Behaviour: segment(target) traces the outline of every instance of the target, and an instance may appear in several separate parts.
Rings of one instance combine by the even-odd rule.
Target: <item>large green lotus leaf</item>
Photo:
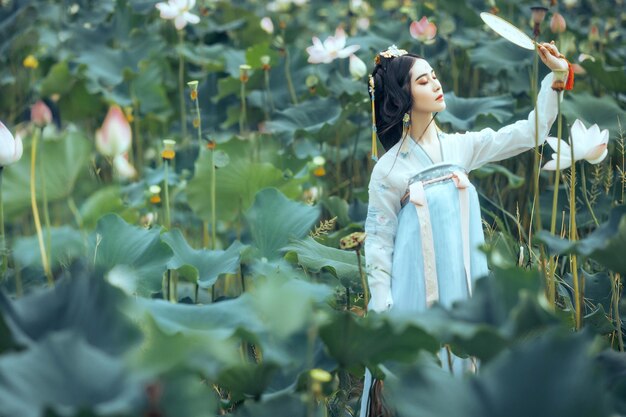
[[[487,41],[482,45],[472,49],[468,50],[471,64],[483,69],[494,75],[501,71],[507,71],[511,70],[532,64],[533,52],[519,47],[504,39],[500,39],[493,41]]]
[[[613,208],[610,212],[608,221],[602,224],[584,238],[578,241],[572,241],[554,236],[546,231],[541,231],[537,234],[537,238],[546,243],[553,253],[566,254],[575,253],[595,260],[610,269],[621,274],[626,274],[626,257],[620,255],[624,253],[624,249],[626,246],[626,205],[621,205]]]
[[[412,320],[439,340],[450,344],[455,353],[472,355],[485,362],[492,359],[516,339],[552,326],[560,325],[562,321],[544,307],[545,303],[541,279],[535,271],[527,271],[512,267],[506,268],[494,267],[494,274],[477,280],[472,297],[468,299],[455,302],[449,309],[436,304],[426,311],[411,318],[399,317],[398,320]]]
[[[217,339],[227,339],[235,335],[238,329],[244,329],[254,334],[264,333],[265,328],[252,306],[251,295],[247,293],[235,299],[226,300],[206,305],[176,304],[156,299],[149,299],[137,298],[136,307],[141,311],[147,312],[152,315],[157,326],[167,335],[206,333]]]
[[[220,274],[229,273],[235,273],[239,265],[240,257],[242,246],[240,242],[236,241],[226,250],[196,250],[189,246],[184,237],[179,229],[175,229],[162,235],[160,238],[172,248],[174,255],[168,263],[168,269],[178,269],[185,265],[190,265],[194,267],[197,272],[194,282],[198,282],[201,287],[207,288],[213,285]]]
[[[57,140],[39,141],[37,163],[43,165],[35,172],[36,184],[36,200],[41,204],[43,196],[43,186],[42,179],[45,180],[46,191],[48,203],[67,198],[73,191],[76,181],[81,173],[86,173],[85,167],[88,161],[92,146],[79,132],[71,132]],[[16,163],[5,168],[3,174],[3,183],[2,187],[5,215],[11,216],[19,214],[31,208],[30,187],[31,144],[25,144],[23,157]]]
[[[355,367],[363,364],[376,365],[386,360],[410,361],[415,359],[420,350],[434,352],[439,349],[439,341],[425,331],[420,327],[408,322],[398,323],[376,314],[370,315],[364,319],[347,312],[336,313],[329,322],[320,327],[320,335],[329,353],[342,367],[347,368]]]
[[[588,334],[576,334],[564,329],[555,329],[535,338],[521,342],[503,353],[494,361],[481,367],[479,374],[462,378],[453,375],[431,364],[404,366],[384,381],[389,401],[400,415],[432,417],[439,416],[495,417],[506,415],[514,417],[539,416],[597,417],[611,415],[610,393],[607,389],[608,383],[605,374],[590,353],[592,341]],[[563,378],[563,375],[576,375],[571,378]]]
[[[154,403],[149,406],[149,409],[140,414],[134,415],[147,415],[154,414],[164,416],[183,416],[214,417],[219,400],[213,386],[200,379],[196,374],[183,370],[163,375],[151,385],[155,393]]]
[[[87,343],[80,335],[68,330],[49,334],[30,349],[17,353],[6,354],[0,357],[0,400],[3,416],[41,417],[45,409],[50,408],[61,415],[76,415],[79,410],[96,409],[99,415],[130,415],[141,411],[138,406],[142,401],[144,386],[129,375],[120,357],[108,354]]]
[[[598,81],[608,89],[610,93],[626,93],[626,67],[609,67],[604,65],[601,60],[595,60],[587,59],[580,64],[586,70],[590,77]]]
[[[581,283],[584,278],[584,292],[585,302],[582,307],[584,313],[589,313],[594,310],[601,305],[605,311],[611,311],[612,295],[612,290],[613,284],[611,280],[610,275],[606,272],[589,273],[583,269],[579,269],[578,277]],[[570,272],[564,274],[563,278],[564,282],[563,288],[570,296],[573,305],[574,304],[573,277]]]
[[[128,224],[116,214],[109,214],[99,220],[95,231],[91,238],[90,258],[95,260],[95,265],[100,268],[109,271],[120,265],[127,267],[138,279],[136,290],[139,295],[147,296],[160,290],[162,283],[162,275],[167,269],[167,265],[173,253],[170,247],[161,240],[159,229],[152,229],[148,230]]]
[[[626,114],[615,99],[609,95],[605,95],[601,97],[596,97],[587,92],[571,93],[566,95],[561,107],[563,115],[567,118],[568,124],[572,124],[576,119],[580,119],[588,127],[593,124],[597,124],[602,129],[609,129],[611,138],[615,138],[619,137],[619,128],[618,117],[623,126],[626,119]]]
[[[491,97],[471,98],[466,98],[458,97],[452,92],[445,94],[445,98],[447,109],[438,115],[438,121],[446,123],[450,123],[455,130],[467,131],[473,127],[478,116],[483,115],[492,115],[498,122],[503,123],[513,115],[514,99],[508,95],[503,95]]]
[[[121,292],[105,283],[101,277],[96,275],[89,276],[83,272],[72,278],[59,280],[53,289],[41,289],[19,299],[13,301],[0,292],[0,309],[15,340],[22,345],[31,345],[37,343],[52,333],[62,330],[70,331],[101,351],[113,355],[120,354],[136,343],[140,335],[136,328],[122,313],[125,303],[125,299]]]
[[[258,364],[246,363],[231,367],[221,372],[218,376],[216,381],[219,386],[223,387],[229,391],[233,397],[232,400],[241,400],[246,397],[259,398],[264,393],[271,381],[272,377],[279,369],[278,365],[264,360],[263,362]]]
[[[352,287],[356,286],[361,287],[361,278],[358,266],[356,253],[352,251],[346,251],[333,248],[321,244],[310,237],[304,239],[291,242],[285,249],[287,250],[286,258],[303,266],[312,272],[327,271],[340,280],[344,286]],[[363,256],[362,259],[362,267],[365,268]]]
[[[291,239],[298,239],[304,237],[311,229],[319,217],[321,208],[290,200],[276,188],[267,188],[257,192],[253,206],[244,214],[255,246],[259,249],[259,255],[270,259],[274,259],[280,256],[280,250],[288,244]]]
[[[70,91],[73,84],[74,80],[70,72],[67,62],[63,61],[55,64],[51,67],[46,76],[41,82],[41,91],[40,93],[42,97],[49,97],[54,94],[64,94]]]
[[[339,103],[336,99],[330,98],[315,98],[300,103],[284,110],[276,111],[272,116],[272,120],[266,123],[267,130],[284,138],[289,144],[299,132],[315,133],[325,125],[334,123],[339,117],[341,113],[341,108]]]
[[[134,368],[139,369],[145,374],[152,376],[183,369],[192,369],[200,372],[207,378],[215,380],[220,372],[228,367],[235,366],[241,362],[240,354],[237,348],[239,343],[235,340],[216,338],[210,331],[202,332],[177,332],[173,334],[168,334],[159,328],[151,314],[146,314],[141,320],[141,327],[145,336],[142,346],[132,353],[131,364]]]
[[[341,227],[345,227],[349,225],[351,221],[348,214],[349,206],[346,200],[342,199],[337,196],[330,196],[322,200],[322,203],[326,209],[330,212],[331,216],[337,217],[337,222]]]
[[[121,215],[127,208],[122,200],[120,187],[117,185],[110,185],[98,189],[89,196],[82,204],[79,209],[80,218],[82,227],[89,229],[93,229],[96,225],[99,218],[109,213],[116,213]]]
[[[234,159],[230,154],[231,162],[225,167],[217,169],[216,176],[216,219],[227,221],[235,219],[239,213],[245,212],[251,205],[257,192],[261,189],[267,187],[276,187],[289,197],[294,198],[298,196],[302,180],[287,177],[285,173],[270,163],[251,162],[241,158]],[[186,191],[188,202],[195,214],[207,221],[211,221],[211,211],[210,186],[211,182],[210,157],[210,151],[203,151],[195,164],[195,174],[193,179],[189,181]]]
[[[86,254],[86,240],[80,231],[74,229],[69,226],[61,226],[60,228],[50,228],[50,247],[48,247],[48,238],[47,229],[43,230],[44,243],[50,251],[50,264],[51,268],[56,268],[60,266],[69,264],[73,260]],[[20,237],[16,239],[13,245],[13,254],[16,261],[21,267],[25,267],[42,269],[41,256],[37,234],[29,237]]]

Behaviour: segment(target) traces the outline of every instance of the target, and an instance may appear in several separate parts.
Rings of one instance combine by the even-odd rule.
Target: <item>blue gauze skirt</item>
[[[456,301],[470,297],[464,263],[461,212],[459,189],[452,178],[425,184],[423,190],[426,197],[432,232],[432,245],[436,270],[436,286],[438,293],[437,302],[448,308]],[[418,312],[428,309],[422,243],[422,233],[416,205],[406,199],[398,214],[398,226],[394,243],[391,286],[394,310]],[[468,198],[469,228],[468,238],[469,244],[470,275],[472,284],[479,278],[488,274],[486,255],[477,248],[484,240],[478,196],[475,187],[468,182],[466,190]],[[457,171],[465,172],[463,168],[452,164],[440,164],[425,169],[412,178],[410,182],[427,181],[445,176]],[[448,354],[444,347],[438,354],[444,367],[458,376],[471,369],[471,361]],[[371,373],[366,369],[361,407],[360,417],[366,417],[367,406],[372,379]],[[452,369],[449,368],[448,362],[452,362]]]

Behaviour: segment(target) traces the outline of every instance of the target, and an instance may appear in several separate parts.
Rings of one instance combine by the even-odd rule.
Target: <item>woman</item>
[[[478,197],[474,187],[467,178],[468,173],[486,163],[512,157],[535,146],[535,110],[527,118],[495,131],[489,128],[476,132],[449,134],[441,132],[433,122],[435,113],[445,110],[446,106],[441,85],[433,69],[425,59],[393,47],[377,55],[370,83],[377,134],[386,151],[374,167],[369,184],[369,205],[365,228],[367,236],[365,244],[366,267],[371,295],[369,309],[380,313],[392,308],[407,311],[422,311],[436,301],[447,307],[455,301],[471,296],[473,281],[488,273],[486,256],[477,249],[484,241]],[[557,115],[557,100],[563,97],[551,88],[554,76],[551,72],[543,79],[537,101],[539,144],[543,143]],[[538,52],[542,61],[553,71],[567,71],[568,64],[553,44],[538,44]],[[441,355],[442,363],[451,363],[450,371],[458,375],[470,367],[470,361]],[[361,416],[367,416],[371,386],[371,373],[367,370],[361,404]]]

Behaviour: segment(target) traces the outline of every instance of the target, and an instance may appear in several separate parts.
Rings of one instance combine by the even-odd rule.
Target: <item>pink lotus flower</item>
[[[338,27],[335,32],[335,36],[330,36],[322,43],[318,37],[312,37],[313,45],[306,48],[306,50],[309,55],[308,62],[313,64],[324,63],[329,63],[338,58],[347,58],[359,49],[359,45],[346,46],[347,37],[345,31],[340,27]]]
[[[431,22],[429,22],[426,16],[422,16],[421,20],[412,22],[410,26],[410,33],[413,38],[425,44],[431,44],[435,42],[434,38],[435,38],[437,32],[437,28],[435,24]]]
[[[602,161],[608,155],[607,145],[609,137],[609,133],[607,129],[600,131],[598,125],[594,124],[588,130],[578,118],[572,125],[571,132],[570,143],[574,143],[574,162],[580,160],[584,159],[592,164],[596,164]],[[548,161],[542,169],[549,170],[556,170],[556,166],[557,158],[559,161],[559,169],[569,168],[572,164],[570,145],[561,140],[560,159],[555,152],[552,155],[553,160]],[[556,152],[558,144],[558,139],[553,137],[549,137],[545,140]]]
[[[128,153],[115,156],[113,160],[113,167],[118,177],[122,179],[130,179],[134,178],[137,174],[135,169],[128,160]]]
[[[564,17],[560,14],[555,12],[552,16],[550,23],[550,27],[552,32],[555,33],[561,33],[565,32],[567,26]]]
[[[123,112],[119,106],[113,104],[110,108],[101,128],[96,131],[96,147],[101,154],[110,159],[127,152],[130,147],[132,138],[131,128]]]
[[[200,19],[198,16],[189,12],[195,5],[196,0],[168,0],[168,3],[162,2],[158,3],[154,6],[160,11],[160,17],[164,19],[172,20],[173,18],[176,29],[180,30],[184,28],[188,23],[193,24],[199,23]]]
[[[43,101],[39,100],[31,107],[31,120],[35,125],[40,126],[44,126],[52,122],[52,115],[51,111],[47,105]]]
[[[21,157],[23,153],[23,144],[20,136],[17,134],[15,138],[2,122],[0,122],[0,168],[17,162]]]

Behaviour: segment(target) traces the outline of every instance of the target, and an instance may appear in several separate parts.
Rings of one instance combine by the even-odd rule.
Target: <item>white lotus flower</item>
[[[156,4],[155,6],[160,12],[160,17],[164,19],[172,20],[173,18],[176,29],[180,30],[184,28],[188,23],[193,24],[199,23],[200,19],[198,16],[189,12],[195,5],[196,0],[168,0],[168,2],[161,2]]]
[[[21,138],[17,133],[15,138],[2,122],[0,122],[0,167],[2,167],[15,163],[22,157],[23,151],[23,146]]]
[[[347,37],[345,31],[340,27],[336,29],[334,36],[330,36],[322,43],[319,38],[315,37],[312,38],[313,46],[306,47],[306,50],[309,55],[308,62],[313,64],[322,63],[329,63],[338,58],[347,58],[359,49],[359,45],[346,46]]]
[[[601,131],[597,124],[592,125],[588,130],[578,118],[573,124],[571,129],[570,140],[574,147],[574,161],[585,159],[592,164],[596,164],[602,161],[608,154],[607,146],[609,137],[609,133],[607,129]],[[559,160],[559,169],[569,168],[572,164],[570,145],[561,139],[560,157]],[[542,169],[546,170],[556,170],[557,154],[553,152],[552,156],[553,160],[547,162]],[[556,152],[558,144],[558,139],[553,137],[549,137],[545,140]]]
[[[260,22],[261,27],[266,33],[271,34],[274,32],[274,26],[272,21],[271,18],[267,17],[263,17]]]
[[[355,54],[349,56],[349,70],[351,75],[356,79],[360,79],[366,74],[367,70],[366,64],[359,58]]]

